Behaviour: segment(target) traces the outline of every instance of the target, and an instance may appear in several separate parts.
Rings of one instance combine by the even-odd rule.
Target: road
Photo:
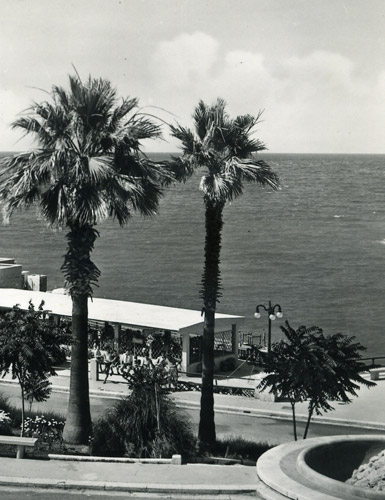
[[[266,442],[270,444],[279,444],[293,440],[292,427],[291,421],[278,419],[256,417],[252,415],[238,414],[231,414],[216,412],[215,417],[217,435],[220,437],[231,435],[238,436],[259,442]],[[371,430],[363,430],[359,428],[312,423],[310,427],[308,438],[322,436],[344,434],[377,434],[381,431]],[[67,405],[68,393],[61,393],[53,392],[49,400],[42,405],[34,404],[33,410],[40,408],[43,415],[45,411],[65,412]],[[104,409],[109,405],[113,404],[115,400],[96,397],[90,397],[92,418],[94,420],[103,414]],[[16,406],[20,406],[20,400],[19,389],[17,385],[0,384],[0,391],[8,396],[10,402]],[[190,418],[195,431],[197,431],[199,416],[199,409],[185,410]],[[298,435],[301,436],[304,428],[304,424],[298,422]]]

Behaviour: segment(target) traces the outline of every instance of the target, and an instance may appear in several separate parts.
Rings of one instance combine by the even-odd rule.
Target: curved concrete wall
[[[334,500],[338,499],[351,500],[371,499],[376,500],[385,500],[385,492],[376,491],[347,484],[343,481],[352,476],[353,470],[366,463],[381,450],[385,449],[385,435],[345,435],[339,436],[314,438],[292,442],[272,448],[261,456],[257,463],[257,473],[261,482],[261,486],[257,486],[257,492],[263,498],[287,498],[299,500]]]
[[[385,436],[383,443],[377,440],[359,439],[360,435],[355,440],[353,436],[348,440],[336,441],[321,445],[311,447],[303,452],[303,457],[307,466],[319,473],[325,476],[341,481],[345,481],[351,477],[354,470],[358,468],[360,465],[368,463],[371,457],[377,454],[385,448]]]
[[[329,442],[325,443],[313,443],[302,451],[297,458],[297,467],[304,477],[312,482],[321,486],[323,491],[334,495],[339,494],[344,498],[359,498],[381,500],[385,500],[385,494],[379,491],[358,487],[344,482],[351,477],[354,470],[360,466],[369,462],[370,458],[377,454],[385,448],[385,438],[364,436],[356,435],[358,436],[344,436],[331,438]]]

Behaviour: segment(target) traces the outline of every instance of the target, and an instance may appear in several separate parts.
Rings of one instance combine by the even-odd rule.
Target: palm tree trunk
[[[204,301],[204,324],[202,344],[202,377],[200,418],[198,436],[199,446],[202,451],[209,448],[216,440],[214,413],[214,395],[213,391],[214,373],[214,346],[215,318],[216,304],[220,295],[220,264],[221,232],[223,224],[223,205],[206,200],[206,214],[205,262],[202,280],[202,286],[201,295]]]
[[[64,441],[74,444],[88,444],[91,431],[91,422],[89,398],[88,359],[88,341],[87,337],[88,329],[88,296],[75,294],[72,297],[72,334],[73,340],[72,344],[71,359],[70,390],[66,422],[63,431],[63,437]]]
[[[88,365],[88,297],[92,295],[92,284],[97,282],[100,272],[90,258],[98,232],[90,225],[74,224],[70,226],[71,231],[67,234],[68,248],[62,268],[69,286],[72,299],[72,342],[70,388],[67,416],[63,434],[64,441],[74,444],[88,444],[91,431],[91,422],[89,396]]]

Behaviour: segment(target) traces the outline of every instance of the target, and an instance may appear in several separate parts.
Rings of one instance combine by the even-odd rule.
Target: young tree
[[[112,217],[122,225],[128,221],[133,211],[137,211],[144,215],[154,215],[161,193],[161,181],[169,177],[162,165],[150,161],[141,151],[141,140],[160,137],[160,127],[141,112],[136,99],[124,99],[119,102],[116,91],[107,80],[90,78],[84,82],[76,75],[69,77],[70,90],[54,86],[48,101],[33,105],[28,114],[17,119],[13,125],[36,138],[37,147],[32,151],[5,158],[2,163],[0,196],[9,215],[16,209],[38,203],[41,212],[50,225],[67,228],[67,250],[62,268],[72,300],[72,342],[70,392],[66,423],[63,434],[64,440],[76,444],[88,444],[91,428],[91,421],[89,401],[87,346],[88,300],[101,273],[90,257],[99,234],[96,228],[98,221]]]
[[[31,301],[28,310],[23,312],[17,305],[10,311],[0,316],[0,373],[4,376],[11,371],[12,378],[17,379],[21,390],[22,414],[21,436],[24,431],[25,409],[25,403],[30,397],[37,398],[43,401],[48,397],[49,393],[47,389],[49,382],[48,377],[56,374],[52,364],[60,354],[62,338],[62,333],[58,327],[44,318],[43,301],[36,311]],[[45,386],[45,391],[39,390]]]
[[[269,392],[277,396],[289,399],[292,408],[294,440],[297,440],[295,405],[299,402],[308,401],[308,416],[303,437],[305,440],[308,433],[310,422],[314,412],[319,415],[333,409],[330,402],[336,401],[351,402],[350,396],[356,396],[361,384],[370,387],[376,384],[363,378],[360,374],[364,369],[364,365],[360,360],[362,351],[366,349],[360,344],[354,342],[354,338],[340,334],[324,336],[322,329],[316,326],[309,328],[302,326],[295,331],[286,320],[286,326],[280,326],[286,338],[274,344],[273,349],[265,355],[264,364],[265,369],[268,374],[261,382],[258,387],[261,391],[269,388]]]
[[[256,159],[255,154],[266,149],[265,145],[257,139],[253,138],[255,127],[259,122],[261,114],[256,117],[245,115],[230,118],[226,111],[226,104],[222,99],[218,99],[213,105],[209,106],[200,101],[193,114],[194,131],[178,125],[171,127],[172,135],[181,141],[182,156],[173,160],[172,164],[177,180],[184,180],[203,167],[205,174],[201,177],[200,186],[205,206],[205,222],[206,232],[204,253],[205,257],[201,293],[203,301],[204,323],[202,353],[202,374],[201,407],[198,439],[202,449],[209,447],[215,442],[214,401],[213,392],[215,311],[220,295],[220,260],[221,238],[223,223],[223,211],[225,204],[240,196],[243,192],[244,182],[254,182],[274,189],[278,188],[278,178],[265,161]]]

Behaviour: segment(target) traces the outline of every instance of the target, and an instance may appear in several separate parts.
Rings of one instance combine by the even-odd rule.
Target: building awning
[[[179,332],[186,329],[203,324],[203,318],[200,311],[148,304],[99,298],[94,298],[88,302],[88,316],[90,320],[112,323],[141,328],[149,328]],[[10,309],[16,305],[25,310],[28,309],[30,299],[36,308],[44,301],[44,309],[55,315],[67,317],[72,317],[72,299],[67,295],[44,292],[14,289],[0,288],[0,308]],[[216,320],[222,324],[239,323],[244,319],[240,316],[216,313]]]

